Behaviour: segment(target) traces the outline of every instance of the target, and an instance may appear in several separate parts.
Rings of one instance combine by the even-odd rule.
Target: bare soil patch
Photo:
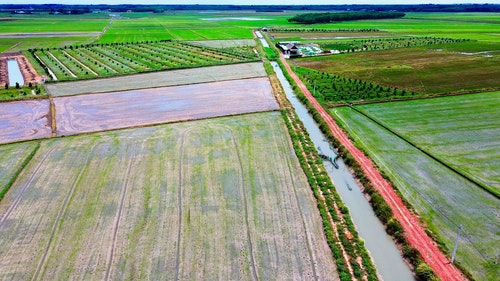
[[[69,97],[59,97],[53,99],[55,105],[57,132],[58,136],[123,128],[179,121],[191,120],[246,113],[275,110],[280,109],[274,98],[269,80],[265,78],[251,78],[253,79],[235,80],[182,86],[146,89],[91,95],[81,95]]]
[[[4,143],[50,137],[52,132],[48,116],[50,111],[50,102],[47,100],[27,100],[25,101],[17,101],[0,103],[0,143]]]

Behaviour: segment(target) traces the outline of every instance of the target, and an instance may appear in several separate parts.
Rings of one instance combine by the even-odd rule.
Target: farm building
[[[278,42],[276,45],[283,53],[285,56],[287,55],[291,57],[296,56],[307,56],[316,55],[322,53],[323,51],[317,44],[311,43],[306,44],[294,42]]]

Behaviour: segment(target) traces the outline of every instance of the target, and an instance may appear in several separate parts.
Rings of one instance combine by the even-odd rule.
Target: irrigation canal
[[[386,281],[400,281],[415,280],[410,269],[403,259],[393,240],[386,233],[384,227],[375,215],[368,201],[364,196],[359,186],[341,158],[334,161],[338,166],[337,170],[328,159],[323,161],[328,171],[329,175],[346,206],[348,206],[352,220],[371,255],[381,278]],[[334,149],[326,140],[324,134],[320,131],[319,127],[303,104],[298,100],[279,66],[276,62],[271,62],[278,77],[283,87],[287,97],[294,107],[297,114],[308,132],[311,139],[320,153],[335,160],[336,154]]]

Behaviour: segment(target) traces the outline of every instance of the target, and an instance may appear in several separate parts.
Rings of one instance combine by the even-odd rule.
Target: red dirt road
[[[339,128],[333,119],[315,99],[305,85],[291,69],[284,57],[280,57],[288,72],[304,94],[326,122],[334,135],[340,142],[351,154],[358,161],[376,190],[380,193],[391,208],[395,216],[400,222],[406,232],[409,243],[420,252],[425,262],[429,264],[439,278],[444,281],[467,280],[460,271],[454,265],[450,264],[448,259],[438,248],[435,242],[427,235],[419,221],[418,217],[412,213],[406,208],[401,199],[395,192],[390,183],[383,178],[375,167],[372,161],[358,149],[354,145],[348,138],[346,134]]]

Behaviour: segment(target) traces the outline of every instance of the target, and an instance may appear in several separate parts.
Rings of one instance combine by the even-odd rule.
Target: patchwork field
[[[500,195],[500,146],[500,97],[500,92],[489,92],[479,94],[467,95],[393,103],[387,103],[357,106],[363,111],[406,138],[424,150],[470,177],[485,184],[493,193]]]
[[[279,107],[273,95],[271,86],[268,78],[254,78],[247,79],[198,84],[161,88],[153,88],[129,91],[53,98],[58,136],[123,128],[178,121],[182,121],[263,111],[277,110]]]
[[[458,226],[463,225],[462,235],[458,249],[456,262],[461,264],[478,280],[494,280],[499,272],[497,245],[500,241],[500,223],[500,211],[498,198],[458,175],[354,110],[346,107],[332,109],[332,114],[342,124],[347,121],[349,134],[370,156],[391,180],[406,199],[417,211],[422,218],[444,243],[448,254],[452,251]],[[460,168],[477,170],[486,169],[476,177],[487,176],[495,180],[498,168],[497,154],[494,150],[498,127],[495,113],[487,116],[491,94],[450,97],[435,99],[367,105],[361,108],[366,111],[374,114],[409,137],[416,140],[424,138],[430,142],[434,140],[440,148],[431,149],[448,161],[461,162]],[[463,109],[464,116],[459,115],[460,110],[446,110],[446,104],[451,105],[455,104],[459,108],[468,103],[485,104],[476,108],[476,112],[479,116],[468,115],[472,110]],[[431,107],[440,104],[445,108],[441,111],[425,111]],[[485,131],[491,131],[489,137],[485,136]],[[457,160],[451,160],[455,152]],[[469,101],[463,101],[468,97]]]
[[[64,96],[91,93],[97,93],[119,91],[123,91],[136,89],[162,87],[203,83],[230,80],[259,77],[263,77],[267,75],[264,68],[260,62],[250,63],[231,65],[227,65],[188,69],[164,71],[109,78],[88,80],[83,81],[46,84],[47,91],[53,96]]]
[[[338,280],[331,254],[322,232],[322,224],[305,176],[300,169],[280,114],[273,112],[174,124],[42,141],[41,148],[0,203],[0,265],[0,279],[48,279],[52,280],[73,279],[97,280],[120,279],[149,279],[262,280],[309,280],[315,277],[324,280]]]
[[[0,121],[0,143],[4,143],[50,137],[52,133],[49,109],[50,111],[50,104],[49,100],[28,100],[24,101],[17,101],[0,103],[0,116],[2,117]]]

